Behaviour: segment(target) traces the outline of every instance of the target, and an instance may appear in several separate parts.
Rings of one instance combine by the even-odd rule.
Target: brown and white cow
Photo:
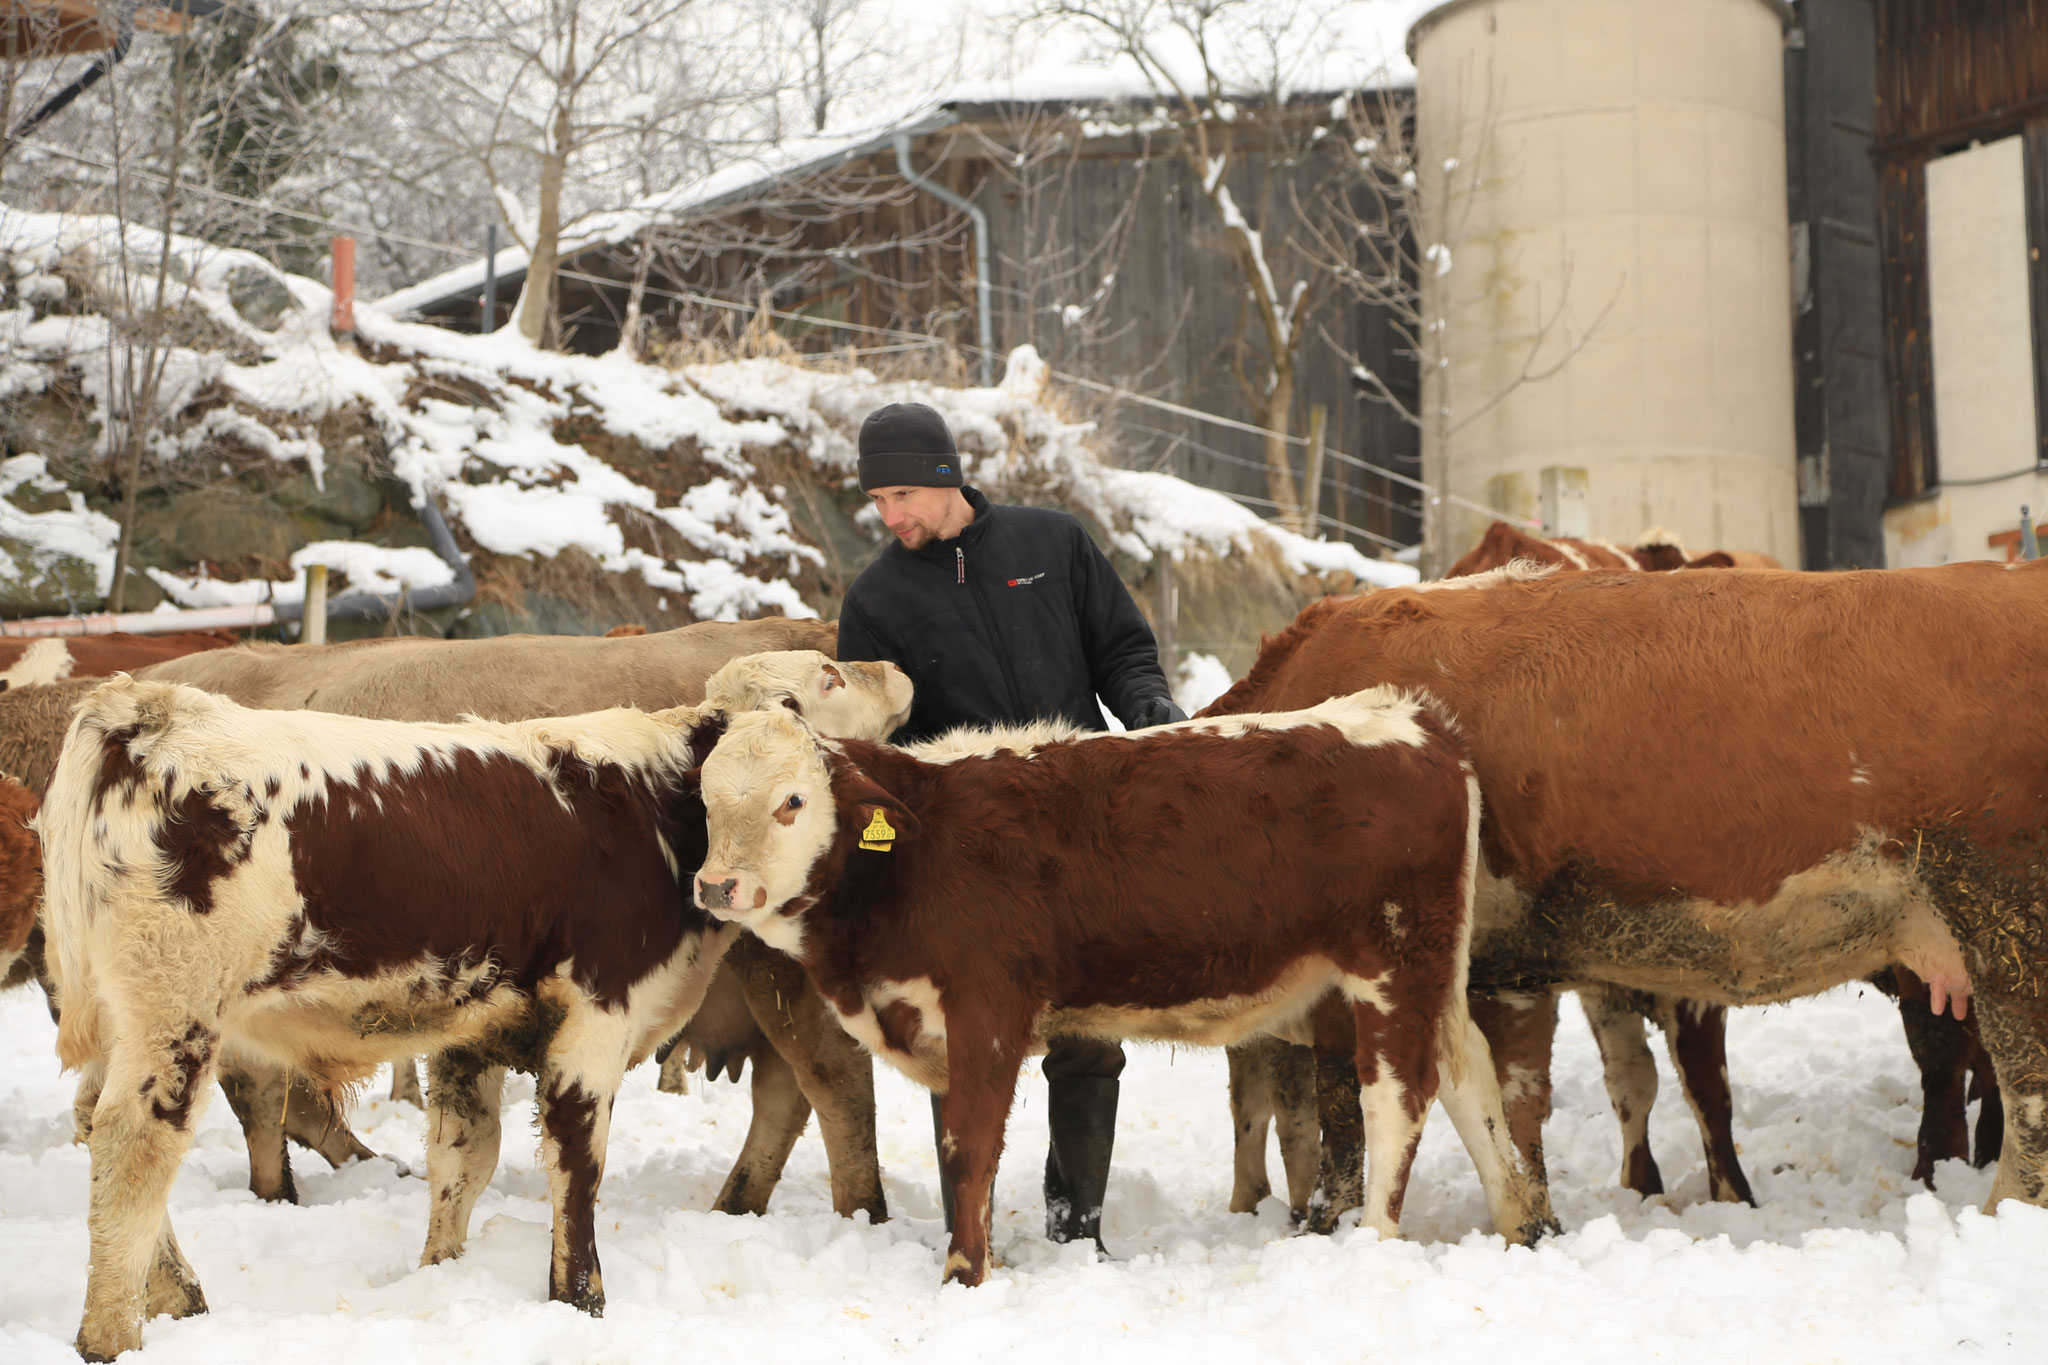
[[[75,677],[101,677],[198,652],[222,649],[236,644],[239,638],[232,630],[220,629],[148,635],[117,632],[104,635],[33,639],[0,639],[0,689],[45,685]]]
[[[39,806],[35,794],[11,777],[0,776],[0,986],[12,984],[36,924],[42,889],[41,859],[30,823]]]
[[[2048,1011],[2037,965],[2048,958],[2048,729],[2033,694],[2047,664],[2048,566],[1971,565],[1837,574],[1500,574],[1314,604],[1264,646],[1250,673],[1212,708],[1221,714],[1303,705],[1368,684],[1429,685],[1460,718],[1487,798],[1486,867],[1476,916],[1472,984],[1497,999],[1473,1010],[1492,1041],[1518,1143],[1539,1160],[1555,986],[1602,985],[1727,1005],[1785,1000],[1901,965],[1948,997],[1968,996],[2005,1095],[2003,1153],[1990,1198],[2048,1203]]]
[[[1333,989],[1350,1003],[1371,1153],[1367,1217],[1383,1234],[1396,1234],[1410,1164],[1431,1099],[1441,1095],[1480,1172],[1497,1230],[1525,1242],[1554,1226],[1543,1190],[1531,1185],[1509,1142],[1489,1057],[1465,1010],[1464,969],[1479,803],[1453,722],[1428,698],[1381,688],[1296,713],[1181,724],[1130,735],[1082,736],[1063,726],[961,732],[908,750],[821,740],[798,719],[770,711],[736,716],[701,772],[710,846],[695,887],[699,904],[795,957],[853,1035],[898,1069],[942,1096],[943,1172],[957,1203],[945,1278],[978,1285],[989,1271],[990,1192],[1019,1068],[1050,1033],[1219,1045],[1299,1019]]]
[[[381,1062],[427,1050],[534,1070],[555,1220],[549,1296],[597,1314],[603,1307],[593,1212],[613,1095],[623,1073],[689,1019],[733,933],[702,916],[681,881],[703,858],[704,825],[694,769],[726,718],[710,706],[506,723],[407,724],[306,712],[258,712],[188,687],[123,678],[101,686],[80,708],[37,821],[46,857],[45,927],[60,1008],[59,1054],[93,1085],[91,1259],[79,1351],[102,1360],[139,1345],[144,1314],[203,1312],[204,1298],[172,1235],[164,1202],[224,1047],[234,1046],[331,1089],[359,1080]],[[890,665],[871,665],[879,682],[849,686],[835,705],[863,733],[887,733],[908,713],[909,685]],[[435,1193],[467,1208],[481,1188],[457,1175]]]
[[[1695,557],[1689,554],[1674,534],[1659,527],[1644,531],[1629,548],[1600,538],[1544,537],[1501,520],[1491,523],[1478,544],[1446,572],[1445,578],[1469,577],[1505,567],[1516,562],[1572,569],[1638,569],[1648,571],[1712,568],[1782,568],[1772,556],[1751,552],[1712,551]]]

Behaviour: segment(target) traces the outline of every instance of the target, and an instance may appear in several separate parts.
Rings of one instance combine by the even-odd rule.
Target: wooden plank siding
[[[2026,139],[2028,220],[2038,448],[2048,458],[2048,287],[2041,258],[2048,253],[2048,203],[2044,203],[2042,125],[2048,122],[2048,0],[1874,0],[1877,30],[1878,163],[1881,189],[1889,433],[1890,495],[1895,502],[1916,497],[1940,482],[1940,458],[1935,436],[1927,270],[1925,166],[1929,159],[1984,141],[2024,134]]]
[[[1163,137],[1136,132],[1078,137],[1070,115],[1033,136],[1064,135],[1063,149],[1028,174],[1016,165],[1016,119],[978,113],[951,127],[912,139],[912,167],[976,203],[990,220],[994,349],[1000,354],[1029,341],[1055,369],[1238,421],[1257,417],[1233,362],[1242,337],[1250,337],[1247,369],[1260,365],[1264,341],[1245,305],[1245,286],[1208,201]],[[776,329],[803,351],[902,345],[914,334],[951,344],[961,378],[975,375],[975,283],[971,221],[932,195],[904,185],[891,150],[836,171],[830,185],[765,189],[762,204],[722,212],[717,224],[672,229],[643,307],[658,335],[738,339],[765,289],[776,308],[872,329],[869,333],[777,320]],[[1311,404],[1328,407],[1328,449],[1414,475],[1420,463],[1417,433],[1389,409],[1363,399],[1350,376],[1349,350],[1411,398],[1417,387],[1413,359],[1397,354],[1384,317],[1334,296],[1318,300],[1304,320],[1290,431],[1305,434]],[[1128,467],[1164,470],[1252,500],[1267,496],[1262,437],[1129,402],[1113,402],[1070,387],[1076,411],[1101,421],[1113,457]],[[617,344],[637,247],[629,241],[566,261],[558,297],[566,347],[600,353]],[[1414,494],[1333,457],[1324,462],[1324,515],[1404,544],[1418,539]],[[1246,153],[1232,164],[1231,191],[1276,241],[1295,197],[1328,192],[1329,166]],[[439,320],[473,329],[481,309],[473,302],[435,310]],[[740,306],[723,309],[671,296],[708,296]],[[862,360],[885,371],[899,356]]]

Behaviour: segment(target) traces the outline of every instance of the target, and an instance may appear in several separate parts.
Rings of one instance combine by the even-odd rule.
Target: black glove
[[[1188,719],[1187,715],[1167,696],[1157,694],[1138,703],[1127,727],[1132,730],[1143,729]]]

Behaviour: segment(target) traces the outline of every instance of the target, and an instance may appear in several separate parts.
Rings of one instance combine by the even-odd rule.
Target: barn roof
[[[799,182],[888,151],[897,136],[916,138],[1027,106],[1057,109],[1103,107],[1156,98],[1155,90],[1135,79],[1096,68],[1027,73],[1011,79],[965,83],[901,119],[862,130],[796,139],[610,213],[599,214],[563,241],[559,256],[565,268],[577,256],[614,247],[635,237],[651,223],[683,221],[761,199],[772,186]],[[479,258],[395,291],[377,300],[377,306],[393,313],[430,314],[480,295],[485,279],[485,263]],[[496,253],[496,279],[500,291],[522,284],[528,258],[526,249],[512,245]],[[1348,88],[1405,89],[1413,85],[1409,77],[1378,74]],[[1290,102],[1328,102],[1338,91],[1299,92]]]

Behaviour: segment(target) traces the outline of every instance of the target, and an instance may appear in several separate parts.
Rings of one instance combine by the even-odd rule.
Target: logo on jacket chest
[[[1031,586],[1047,575],[1043,572],[1021,577],[1013,577],[1006,580],[1006,586],[1013,588]]]

